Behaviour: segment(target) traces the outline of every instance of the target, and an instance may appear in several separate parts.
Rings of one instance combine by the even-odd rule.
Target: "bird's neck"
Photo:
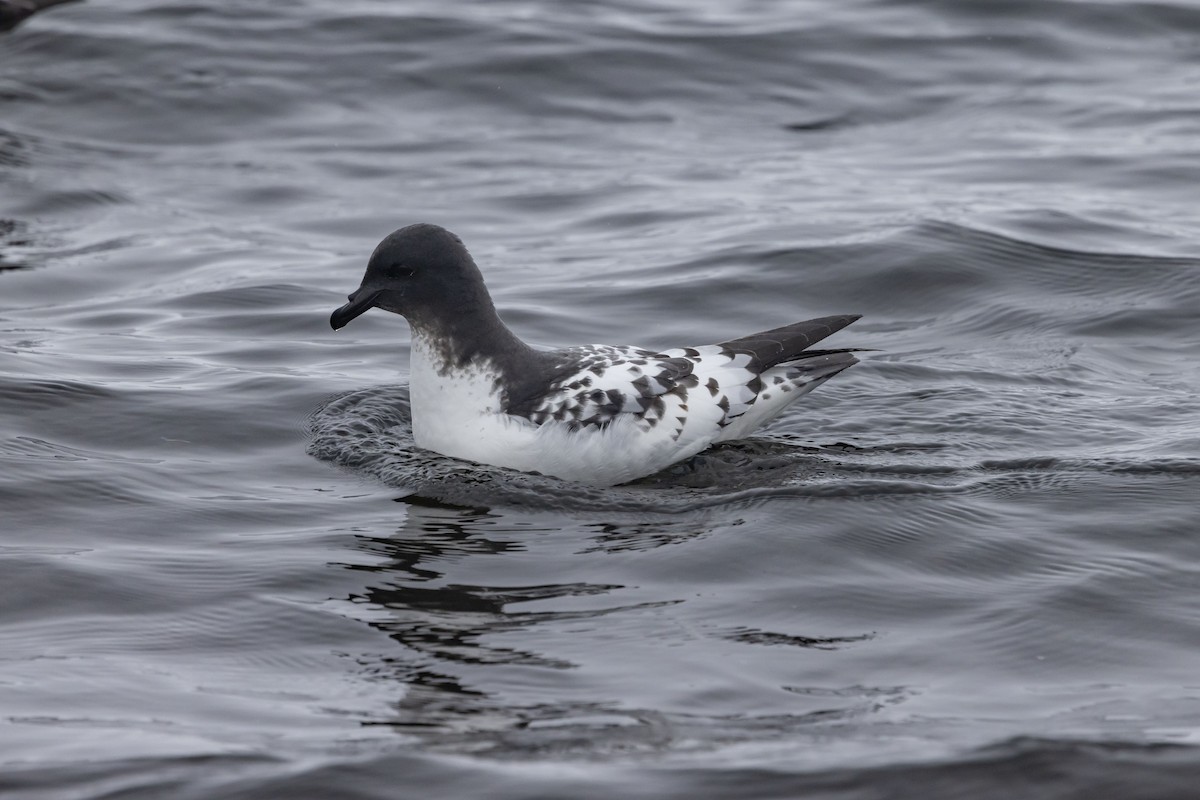
[[[536,362],[536,352],[517,337],[502,321],[490,301],[471,309],[464,309],[453,315],[443,315],[436,319],[409,319],[415,346],[419,346],[432,368],[441,375],[474,367],[493,371],[498,375],[528,369],[528,363]]]

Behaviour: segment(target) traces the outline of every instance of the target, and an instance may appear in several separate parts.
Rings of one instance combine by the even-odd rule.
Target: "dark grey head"
[[[353,319],[374,306],[405,316],[413,326],[438,329],[454,326],[456,322],[495,313],[479,271],[460,239],[452,233],[436,225],[421,223],[399,229],[382,240],[371,256],[361,286],[348,297],[349,302],[333,312],[329,321],[334,330],[340,329]]]

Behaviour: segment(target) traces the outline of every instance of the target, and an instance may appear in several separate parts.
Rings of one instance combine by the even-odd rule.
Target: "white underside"
[[[715,442],[742,437],[778,415],[793,400],[824,380],[815,374],[812,382],[786,394],[777,392],[770,400],[757,402],[732,424],[720,427],[723,412],[705,391],[692,391],[685,411],[676,396],[663,397],[668,404],[664,419],[680,417],[686,420],[677,437],[676,428],[662,423],[647,430],[635,414],[619,414],[609,425],[572,428],[568,423],[550,420],[540,425],[502,412],[499,393],[494,389],[495,375],[483,366],[446,375],[440,374],[434,349],[416,335],[412,344],[410,397],[414,439],[419,446],[447,456],[595,485],[614,485],[650,475],[702,451]],[[696,375],[704,382],[703,366],[715,373],[720,367],[699,364]],[[829,370],[831,375],[849,364]],[[772,377],[770,370],[762,378]]]

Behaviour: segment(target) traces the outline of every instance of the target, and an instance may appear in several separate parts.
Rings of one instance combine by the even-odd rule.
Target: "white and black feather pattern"
[[[508,412],[526,418],[536,424],[562,423],[574,430],[608,425],[621,415],[630,415],[646,434],[661,425],[672,439],[678,440],[692,415],[711,418],[713,440],[736,438],[747,425],[737,423],[760,401],[769,407],[751,417],[757,427],[775,416],[784,406],[857,360],[846,351],[795,352],[794,347],[803,347],[853,321],[854,317],[813,320],[716,345],[675,349],[659,352],[633,346],[587,345],[553,352],[567,368],[546,384],[543,391],[525,396],[507,406]],[[708,414],[696,413],[709,406]]]
[[[859,318],[852,314],[809,320],[715,344],[658,351],[632,346],[590,345],[546,352],[531,349],[500,321],[477,268],[459,239],[436,225],[414,225],[394,232],[375,249],[361,285],[329,320],[336,330],[373,306],[404,315],[413,329],[410,395],[414,438],[418,445],[449,456],[600,485],[614,485],[648,475],[694,455],[714,443],[744,437],[779,414],[797,398],[858,361],[850,350],[809,350],[811,346]]]
[[[537,424],[552,422],[566,423],[573,428],[608,425],[621,414],[633,415],[647,432],[663,420],[669,404],[687,403],[688,391],[699,383],[692,373],[695,364],[687,359],[632,346],[589,345],[556,351],[566,374],[554,378],[540,393],[523,399],[509,408],[509,412],[526,417]]]

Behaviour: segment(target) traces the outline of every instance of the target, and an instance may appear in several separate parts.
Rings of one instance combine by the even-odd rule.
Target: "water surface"
[[[0,38],[0,790],[27,797],[531,797],[1189,797],[1200,774],[1200,538],[1200,267],[1194,75],[1200,8],[1187,2],[789,3],[316,3],[222,8],[132,0],[62,5]],[[876,351],[805,399],[763,434],[631,486],[600,490],[448,460],[413,447],[407,409],[408,332],[402,319],[375,310],[335,336],[327,323],[383,234],[416,220],[440,223],[465,238],[511,327],[534,344],[696,345],[832,312],[864,314],[838,341]]]

